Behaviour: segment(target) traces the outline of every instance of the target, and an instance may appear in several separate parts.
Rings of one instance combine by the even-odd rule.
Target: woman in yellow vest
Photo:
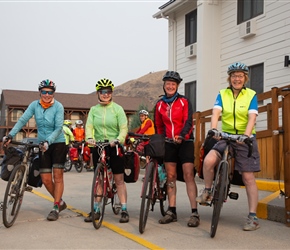
[[[149,115],[148,111],[144,110],[140,110],[139,112],[139,116],[141,123],[141,124],[140,128],[135,132],[139,134],[143,134],[150,135],[155,134],[154,124],[152,120],[148,117]]]

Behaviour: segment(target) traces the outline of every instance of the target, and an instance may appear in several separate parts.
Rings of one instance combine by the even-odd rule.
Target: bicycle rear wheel
[[[8,228],[11,227],[14,223],[16,219],[22,203],[24,192],[25,185],[22,185],[23,181],[24,181],[25,167],[24,165],[17,165],[12,172],[8,181],[4,197],[3,206],[3,210],[2,215],[3,219],[3,223],[7,229]],[[20,188],[23,187],[22,189]]]
[[[99,229],[102,223],[104,217],[105,207],[107,199],[107,191],[104,186],[104,165],[101,163],[99,163],[95,171],[92,185],[91,198],[91,212],[92,220],[93,224],[96,229]],[[98,209],[95,213],[95,203],[99,204],[98,205]]]
[[[211,225],[210,236],[213,238],[215,236],[219,220],[221,210],[225,197],[226,190],[227,172],[228,166],[228,162],[224,161],[226,162],[222,162],[216,174],[214,185],[213,196],[212,205],[213,203],[213,211]]]
[[[142,192],[141,199],[142,197],[141,204],[139,220],[139,232],[142,234],[144,232],[146,224],[148,218],[149,208],[152,200],[153,182],[154,162],[149,162],[146,167],[146,174],[144,179]]]
[[[117,188],[115,183],[114,182],[112,190],[113,194],[113,197],[111,199],[111,203],[112,209],[114,213],[114,214],[118,215],[121,209],[121,203],[118,196],[117,192]]]

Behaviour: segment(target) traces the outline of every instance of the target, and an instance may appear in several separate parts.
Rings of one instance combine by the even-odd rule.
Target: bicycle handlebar
[[[145,140],[143,141],[148,140],[150,139],[150,136],[149,135],[141,134],[130,132],[128,132],[128,136],[135,137],[141,140]]]
[[[224,132],[220,132],[220,136],[216,139],[219,140],[224,140],[228,141],[237,142],[237,141],[241,135],[229,134]],[[244,140],[243,144],[244,142],[248,147],[248,155],[246,156],[250,157],[252,155],[253,147],[253,142],[252,137],[251,139],[250,137],[245,140]],[[213,134],[209,134],[209,136],[213,137],[214,136],[214,132]]]

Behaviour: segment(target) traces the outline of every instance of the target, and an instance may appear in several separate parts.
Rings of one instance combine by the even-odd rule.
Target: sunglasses
[[[54,91],[49,91],[41,90],[41,92],[40,90],[41,94],[46,95],[44,94],[53,95]]]
[[[102,94],[110,94],[113,92],[110,90],[105,89],[103,90],[99,90],[99,93]]]

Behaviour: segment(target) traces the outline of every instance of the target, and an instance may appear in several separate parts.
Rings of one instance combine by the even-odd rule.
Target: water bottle
[[[160,184],[160,188],[162,188],[166,182],[167,177],[166,176],[166,172],[164,168],[162,167],[164,166],[158,165],[158,174],[160,183],[158,184]]]
[[[108,168],[107,171],[108,177],[110,188],[112,188],[113,182],[113,174],[111,168]]]

